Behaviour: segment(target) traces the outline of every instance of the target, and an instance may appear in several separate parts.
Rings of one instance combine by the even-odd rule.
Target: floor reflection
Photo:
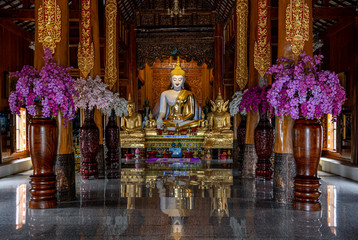
[[[358,233],[356,216],[355,204],[358,200],[358,184],[339,177],[323,176],[321,191],[322,211],[314,212],[296,211],[289,205],[278,204],[273,199],[272,181],[262,181],[255,179],[242,179],[232,173],[232,160],[221,161],[213,160],[203,162],[200,166],[182,165],[155,165],[148,166],[142,161],[133,161],[122,164],[120,178],[110,179],[82,180],[77,175],[77,200],[70,202],[60,202],[56,208],[40,210],[26,208],[29,198],[29,187],[28,180],[30,173],[14,177],[15,180],[0,179],[0,221],[1,239],[161,239],[324,239],[346,239]]]

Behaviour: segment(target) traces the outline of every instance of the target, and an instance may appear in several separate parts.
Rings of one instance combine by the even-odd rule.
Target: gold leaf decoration
[[[286,9],[286,40],[290,42],[292,50],[295,56],[298,56],[304,47],[304,42],[309,40],[309,24],[310,18],[309,7],[304,0],[291,0]]]
[[[267,7],[267,0],[259,0],[258,3],[258,20],[257,41],[255,42],[254,49],[254,66],[257,70],[261,77],[263,77],[269,67],[270,67],[271,63],[271,47],[269,41],[268,43],[268,39],[267,14],[268,14]]]
[[[248,81],[248,77],[247,56],[247,38],[248,16],[248,0],[237,0],[236,7],[237,23],[236,46],[236,61],[235,78],[237,83],[241,89],[244,89]]]
[[[106,24],[106,58],[105,77],[104,82],[108,84],[110,89],[116,84],[117,78],[116,54],[116,40],[117,36],[116,32],[117,24],[117,1],[113,0],[107,0],[105,8]]]
[[[52,54],[54,54],[57,43],[61,41],[61,12],[60,7],[56,4],[56,0],[44,0],[42,5],[38,8],[38,17],[37,21],[38,27],[38,42],[42,43],[44,48],[49,48]]]

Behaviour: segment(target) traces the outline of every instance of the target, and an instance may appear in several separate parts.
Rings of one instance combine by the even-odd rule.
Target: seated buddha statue
[[[135,112],[135,104],[131,99],[131,95],[129,94],[127,106],[128,112],[128,116],[125,116],[121,118],[121,130],[122,128],[121,135],[121,139],[122,137],[123,136],[129,135],[132,137],[144,137],[144,133],[142,131],[142,118],[141,114]]]
[[[171,89],[165,91],[161,93],[160,99],[159,112],[157,120],[157,125],[161,130],[165,125],[169,130],[173,130],[177,125],[181,129],[198,126],[197,115],[196,117],[195,103],[194,96],[192,92],[184,89],[185,77],[185,72],[180,66],[180,62],[179,57],[176,66],[171,72]]]
[[[214,103],[214,101],[210,100],[210,101],[212,105],[212,112],[208,114],[208,125],[210,130],[215,131],[224,132],[228,130],[230,131],[231,125],[231,116],[229,112],[227,112],[227,106],[229,102],[229,100],[228,99],[225,103],[222,98],[221,93],[219,88],[219,93],[217,98]]]
[[[217,98],[215,101],[211,101],[212,107],[212,112],[208,114],[208,124],[209,132],[205,136],[204,145],[211,147],[221,147],[228,148],[232,147],[233,139],[233,131],[229,128],[231,128],[231,116],[229,112],[227,112],[227,107],[229,100],[225,102],[223,101],[219,88],[219,93]]]
[[[156,129],[157,124],[155,120],[153,119],[153,115],[151,111],[149,113],[149,118],[146,122],[145,127],[145,131],[146,135],[157,135],[157,127]]]
[[[201,116],[201,120],[199,120],[199,122],[197,130],[197,135],[205,135],[205,134],[208,130],[208,122],[205,118],[205,114],[204,111],[202,111]]]

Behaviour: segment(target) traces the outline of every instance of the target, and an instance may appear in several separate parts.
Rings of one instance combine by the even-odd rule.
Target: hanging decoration
[[[236,62],[235,77],[236,81],[240,88],[240,89],[244,89],[248,81],[248,77],[247,56],[247,38],[248,16],[248,0],[237,0],[236,9],[237,23],[236,46]]]
[[[303,51],[304,46],[304,42],[309,40],[309,24],[310,18],[309,7],[304,0],[291,0],[286,9],[286,40],[290,42],[291,44],[292,51],[296,57]]]
[[[38,8],[38,39],[40,43],[42,43],[44,48],[49,48],[52,54],[54,54],[57,43],[61,41],[61,12],[60,7],[56,4],[56,0],[44,0],[42,5]]]
[[[80,34],[80,40],[78,48],[78,65],[79,69],[83,76],[83,78],[87,78],[88,75],[94,66],[94,48],[91,35],[91,0],[81,0],[81,16],[80,29],[81,27]]]
[[[116,55],[116,42],[117,36],[116,32],[117,24],[117,0],[107,0],[105,8],[106,24],[106,58],[105,77],[104,82],[108,84],[110,89],[116,84],[117,78]]]
[[[267,24],[268,20],[267,0],[259,0],[258,3],[258,20],[257,41],[255,42],[254,49],[254,66],[257,70],[261,77],[265,77],[264,76],[267,70],[271,65],[271,49],[270,44],[268,40],[268,28]]]

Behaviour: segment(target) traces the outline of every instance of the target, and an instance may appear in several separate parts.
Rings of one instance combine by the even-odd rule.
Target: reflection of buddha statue
[[[132,148],[139,147],[143,147],[144,145],[145,137],[144,139],[145,134],[142,130],[142,118],[141,114],[135,112],[135,103],[131,101],[131,97],[129,94],[127,107],[128,111],[128,116],[122,117],[121,120],[121,128],[122,130],[120,134],[121,144],[122,147]]]
[[[196,118],[195,113],[195,103],[194,96],[192,92],[184,89],[185,76],[185,72],[181,69],[180,64],[179,57],[175,69],[171,71],[171,80],[172,88],[171,90],[167,90],[161,93],[160,101],[159,114],[157,120],[157,124],[158,128],[162,128],[164,125],[168,127],[174,127],[178,124],[179,128],[185,128],[197,126],[198,122],[193,120]]]

